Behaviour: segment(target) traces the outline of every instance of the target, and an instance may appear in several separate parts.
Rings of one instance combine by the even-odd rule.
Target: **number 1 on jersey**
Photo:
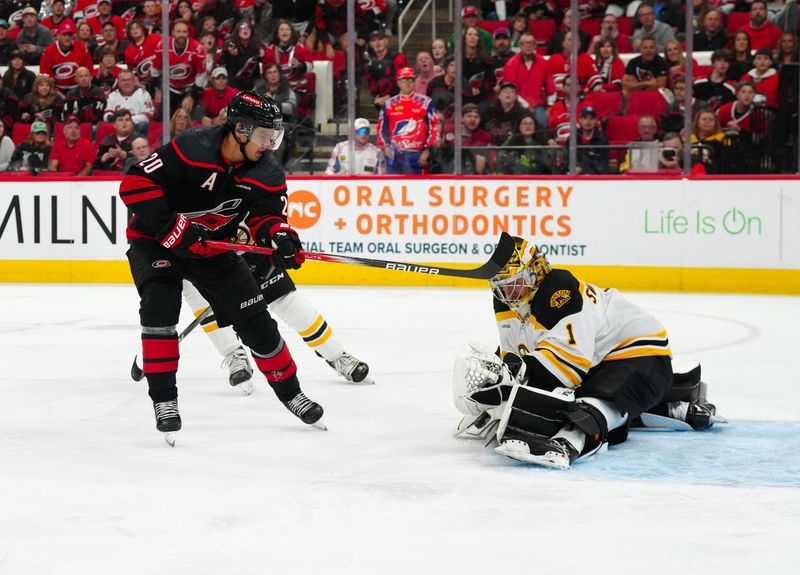
[[[568,334],[568,343],[571,345],[575,345],[576,341],[573,330],[573,324],[571,323],[567,323],[566,326],[566,330]]]

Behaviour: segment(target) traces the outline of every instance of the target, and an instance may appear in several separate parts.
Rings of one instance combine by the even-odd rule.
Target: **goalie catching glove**
[[[503,361],[488,349],[478,344],[469,344],[455,359],[453,378],[453,390],[455,407],[461,412],[468,415],[479,415],[483,412],[498,406],[508,398],[513,385],[525,382],[525,364],[518,355],[507,353]]]
[[[204,244],[208,236],[205,228],[191,221],[181,213],[177,213],[174,222],[157,234],[158,241],[165,247],[180,257],[205,257],[209,255],[211,248]]]

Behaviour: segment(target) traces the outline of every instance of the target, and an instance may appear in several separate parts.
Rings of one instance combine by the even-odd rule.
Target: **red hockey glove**
[[[174,225],[158,235],[158,239],[164,247],[169,249],[179,257],[204,257],[209,255],[210,248],[205,245],[206,233],[205,229],[197,224],[193,223],[183,215],[178,212]]]
[[[297,269],[301,266],[305,259],[302,253],[302,246],[297,233],[292,227],[285,223],[281,223],[274,226],[270,229],[271,240],[272,246],[275,250],[271,256],[271,262],[276,268]]]

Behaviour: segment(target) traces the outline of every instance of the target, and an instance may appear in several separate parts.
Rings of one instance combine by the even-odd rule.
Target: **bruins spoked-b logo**
[[[551,296],[550,301],[550,308],[561,308],[569,302],[571,298],[571,294],[569,290],[558,290]]]

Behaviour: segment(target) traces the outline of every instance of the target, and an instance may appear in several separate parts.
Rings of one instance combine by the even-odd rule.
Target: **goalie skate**
[[[568,469],[573,461],[577,458],[578,453],[570,443],[561,438],[536,438],[529,436],[506,436],[500,445],[494,448],[495,451],[513,459],[526,463],[549,468],[562,469]]]
[[[253,370],[246,352],[241,346],[228,354],[223,360],[222,367],[229,369],[229,382],[231,386],[243,395],[248,396],[254,391],[254,383],[251,381]]]
[[[325,361],[328,365],[349,382],[364,385],[375,383],[373,379],[369,377],[369,366],[355,357],[344,351],[340,356],[333,361]]]
[[[175,444],[175,434],[182,428],[182,423],[178,409],[177,400],[154,403],[154,408],[157,430],[163,432],[166,443],[173,447]]]

